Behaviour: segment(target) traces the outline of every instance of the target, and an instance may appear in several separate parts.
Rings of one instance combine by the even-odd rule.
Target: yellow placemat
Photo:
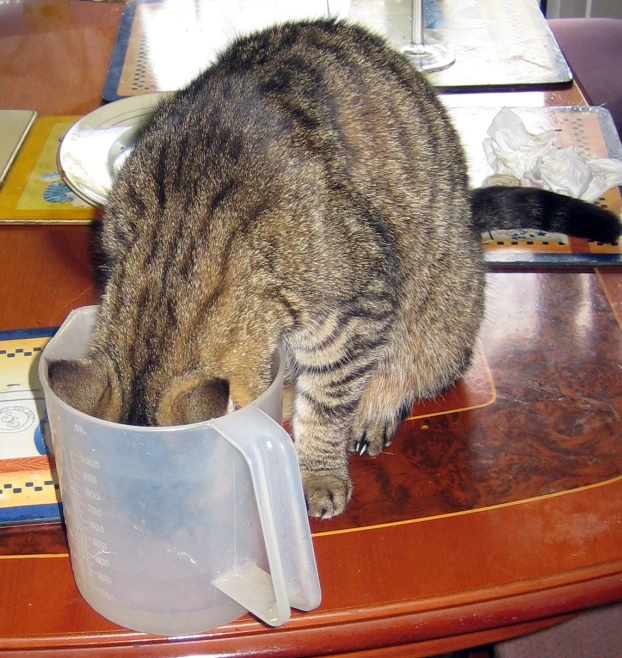
[[[88,223],[99,216],[101,211],[90,206],[76,196],[63,181],[57,166],[57,157],[60,141],[72,125],[82,117],[76,116],[41,117],[35,123],[0,193],[0,223],[76,223],[81,224]]]

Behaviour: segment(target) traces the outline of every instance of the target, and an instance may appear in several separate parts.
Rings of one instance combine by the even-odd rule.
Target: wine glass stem
[[[424,13],[423,0],[412,0],[412,12],[411,35],[411,42],[415,45],[422,45],[424,42]]]

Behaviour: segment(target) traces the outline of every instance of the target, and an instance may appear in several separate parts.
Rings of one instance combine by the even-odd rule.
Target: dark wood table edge
[[[340,655],[372,649],[386,649],[439,641],[445,651],[448,642],[460,648],[478,645],[477,634],[487,633],[488,642],[522,635],[529,624],[544,627],[563,621],[563,617],[586,609],[610,604],[619,600],[622,563],[621,559],[574,572],[574,582],[561,582],[559,575],[539,579],[540,587],[532,592],[519,592],[520,583],[514,585],[500,598],[497,587],[455,595],[453,603],[439,602],[435,610],[433,600],[407,601],[377,607],[362,619],[360,609],[298,614],[285,626],[267,631],[248,616],[240,622],[197,637],[164,638],[121,630],[48,636],[25,636],[0,639],[1,655],[17,656],[34,651],[39,655],[82,655],[92,655],[95,648],[103,656],[182,656],[181,649],[191,655],[234,656],[238,655],[268,656],[274,655],[296,658],[327,655]]]
[[[323,656],[316,655],[315,658],[327,658],[331,656],[341,658],[425,658],[442,653],[457,651],[490,644],[519,637],[555,626],[573,618],[574,613],[553,618],[523,623],[489,631],[484,631],[438,639],[427,640],[414,643],[393,645],[380,648],[365,648],[352,652],[336,654],[332,652]],[[141,658],[145,653],[132,647],[115,647],[95,647],[64,649],[62,654],[67,658],[85,656],[85,658],[98,658],[98,656],[137,656]],[[185,644],[169,642],[165,645],[160,645],[163,655],[180,658],[187,654],[178,650]],[[12,651],[0,651],[0,657],[13,658],[30,658],[33,654],[30,649]],[[38,650],[36,656],[57,656],[59,650],[55,648]],[[208,658],[216,655],[221,656],[225,654],[201,653],[192,652],[192,658]],[[269,655],[286,655],[281,653],[273,652]],[[154,650],[153,646],[149,645],[149,652]],[[257,655],[249,652],[243,655]]]

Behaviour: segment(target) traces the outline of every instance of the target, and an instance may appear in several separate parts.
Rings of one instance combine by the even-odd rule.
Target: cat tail
[[[596,205],[570,197],[537,188],[492,186],[473,190],[471,194],[472,224],[479,233],[490,230],[504,229],[528,228],[569,235],[580,238],[606,243],[615,243],[622,232],[622,224],[615,214]]]

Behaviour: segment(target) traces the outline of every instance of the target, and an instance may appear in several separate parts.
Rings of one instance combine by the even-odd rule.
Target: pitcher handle
[[[270,569],[270,575],[256,565],[244,565],[221,576],[213,583],[222,591],[265,622],[278,627],[290,618],[290,607],[310,611],[320,605],[321,595],[309,524],[297,459],[293,442],[285,430],[260,409],[248,405],[234,414],[212,420],[213,427],[242,453],[250,470]]]

